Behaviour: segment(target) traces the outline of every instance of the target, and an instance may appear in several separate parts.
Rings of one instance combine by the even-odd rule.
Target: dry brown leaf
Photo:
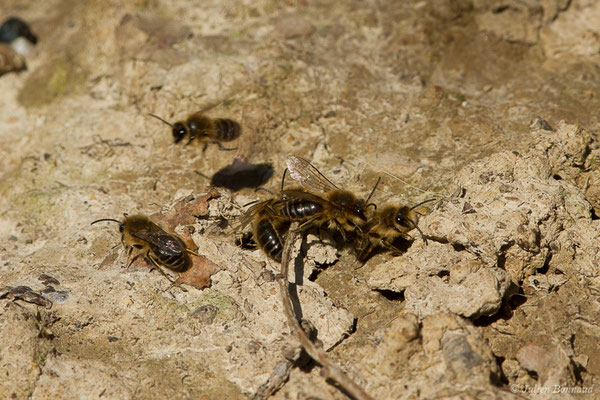
[[[220,270],[219,266],[203,256],[192,256],[192,266],[185,272],[181,274],[177,280],[177,282],[187,284],[198,289],[202,289],[211,285],[211,275]]]
[[[180,225],[188,226],[194,224],[197,217],[207,216],[209,212],[208,207],[208,203],[211,199],[219,197],[220,193],[216,189],[212,188],[208,193],[201,195],[190,195],[185,197],[177,202],[174,207],[174,210],[164,213],[157,213],[150,216],[150,218],[168,232],[173,232],[176,227]]]
[[[0,44],[0,75],[10,72],[14,71],[18,71],[26,69],[26,64],[24,59],[21,55],[17,53],[8,45]]]

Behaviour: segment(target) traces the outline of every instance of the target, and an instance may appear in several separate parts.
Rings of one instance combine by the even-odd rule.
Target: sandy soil
[[[236,246],[236,222],[247,203],[266,194],[253,191],[258,184],[277,192],[288,154],[306,157],[336,184],[366,198],[378,177],[383,179],[372,200],[380,206],[391,202],[412,205],[429,198],[419,225],[428,240],[427,246],[413,230],[400,255],[380,251],[363,264],[340,238],[310,234],[304,239],[290,278],[298,314],[312,322],[327,353],[374,399],[453,398],[597,398],[600,387],[600,301],[599,251],[600,179],[598,138],[600,99],[600,3],[591,0],[457,1],[187,1],[49,1],[2,2],[0,16],[17,15],[30,23],[40,42],[26,58],[27,70],[0,76],[0,389],[0,398],[219,399],[265,398],[263,384],[299,350],[284,317],[276,277],[279,266],[260,251]],[[128,268],[116,224],[89,224],[98,218],[122,218],[123,213],[151,215],[166,228],[196,243],[201,271],[176,288],[141,259]],[[226,144],[237,151],[220,151],[216,145],[174,144],[169,127],[147,114],[151,112],[173,122],[201,109],[209,116],[238,120],[244,129],[239,140]],[[344,399],[346,395],[321,377],[318,364],[295,365],[275,399]],[[252,174],[231,181],[232,166],[258,165]]]

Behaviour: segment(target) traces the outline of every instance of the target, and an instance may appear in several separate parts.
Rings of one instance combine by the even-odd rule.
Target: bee
[[[231,141],[239,137],[241,133],[241,127],[239,123],[233,120],[220,118],[212,119],[199,112],[188,116],[186,120],[176,122],[172,124],[158,116],[150,113],[149,115],[172,127],[172,132],[175,144],[181,142],[187,134],[189,137],[186,146],[190,144],[194,139],[205,140],[203,151],[206,150],[207,145],[211,143],[217,144],[220,150],[235,150],[235,148],[226,148],[222,146],[220,142],[226,142]]]
[[[158,268],[160,272],[172,282],[161,267],[165,267],[176,272],[184,272],[193,264],[188,254],[198,255],[197,253],[186,247],[184,241],[176,235],[165,232],[161,227],[151,221],[148,217],[141,215],[125,216],[123,221],[110,218],[99,219],[91,223],[92,225],[98,222],[105,221],[110,221],[119,223],[119,230],[121,233],[121,242],[123,246],[128,251],[127,268],[131,265],[136,258],[142,256]]]
[[[417,229],[425,244],[427,244],[427,240],[418,226],[419,213],[415,209],[423,204],[435,200],[429,199],[411,207],[405,205],[393,204],[388,204],[374,214],[367,223],[362,226],[362,236],[357,242],[356,249],[359,260],[363,261],[367,259],[372,252],[378,247],[384,247],[392,251],[401,252],[393,243],[400,237],[406,237],[406,234],[413,229]]]
[[[10,43],[19,38],[22,37],[26,39],[33,44],[36,44],[38,40],[36,36],[31,30],[27,23],[19,18],[15,17],[9,17],[0,27],[0,42]]]
[[[275,215],[274,206],[279,200],[274,197],[257,202],[248,209],[242,216],[237,230],[242,230],[250,223],[252,223],[252,232],[254,240],[258,245],[269,257],[278,262],[281,262],[281,258],[283,247],[283,242],[282,237],[286,230],[289,223]]]
[[[286,160],[290,174],[302,187],[282,190],[281,200],[273,205],[276,215],[291,221],[300,221],[299,229],[307,229],[311,227],[332,229],[340,233],[345,241],[347,233],[362,230],[361,225],[367,221],[366,211],[367,207],[377,207],[372,203],[368,203],[380,181],[378,180],[366,201],[358,198],[352,193],[339,188],[328,179],[305,159],[295,156],[291,156]]]

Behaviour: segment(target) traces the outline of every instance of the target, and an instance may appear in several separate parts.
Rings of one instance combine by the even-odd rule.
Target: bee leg
[[[169,290],[175,286],[179,287],[183,292],[188,292],[186,291],[188,290],[181,286],[181,281],[180,283],[181,276],[179,276],[174,280],[171,279],[162,268],[154,258],[148,253],[147,256],[158,269],[161,274],[171,283],[167,288],[163,290],[163,292]],[[186,252],[187,251],[193,254],[198,255],[198,254],[186,248]]]
[[[322,228],[318,228],[318,234],[320,243],[323,244],[324,242],[322,235],[323,230]]]
[[[398,254],[398,255],[403,253],[403,251],[394,245],[393,244],[393,243],[386,239],[382,239],[380,242],[380,246],[385,248],[392,252],[393,253]]]
[[[338,230],[341,235],[344,242],[347,242],[347,237],[345,231],[340,223],[336,220],[334,220],[336,229]]]
[[[358,260],[362,262],[366,262],[374,249],[373,246],[368,246],[360,250],[357,255]]]
[[[252,250],[257,248],[257,245],[253,238],[254,237],[250,234],[246,235],[247,234],[239,232],[237,235],[235,244],[240,247],[243,248],[248,249],[252,249]]]
[[[133,250],[133,246],[129,247],[125,247],[127,250],[128,248],[127,255],[127,259],[126,268],[130,268],[129,267],[133,261],[131,258],[131,257]]]
[[[198,253],[190,249],[186,248],[185,247],[185,251],[191,254],[197,256],[201,256]]]
[[[221,145],[221,143],[217,141],[209,141],[211,142],[207,142],[206,145],[209,144],[215,144],[218,146],[219,150],[224,151],[230,151],[237,150],[237,146],[236,148],[227,148]]]
[[[133,255],[133,251],[135,247],[136,246],[130,246],[128,252],[128,254],[126,268],[129,268],[134,261],[142,254],[139,252],[135,255]]]
[[[217,141],[218,148],[222,151],[233,151],[239,149],[236,147],[232,148],[224,147],[219,143]]]
[[[197,136],[193,135],[190,134],[190,137],[188,141],[185,145],[184,147],[186,147],[191,144],[191,143],[195,138]]]
[[[149,250],[146,254],[147,259],[149,259],[158,269],[161,274],[166,277],[168,281],[172,283],[174,282],[164,271],[157,261],[149,254]]]
[[[170,285],[165,289],[162,291],[165,292],[176,286],[180,288],[183,292],[187,292],[187,288],[186,290],[182,285],[181,287],[180,277],[179,277],[174,281],[172,281]]]
[[[370,245],[368,237],[362,237],[362,239],[358,240],[357,241],[354,249],[355,249],[356,254],[359,261],[366,261],[371,251],[371,245]]]
[[[300,232],[312,224],[316,219],[317,218],[312,218],[308,220],[299,225],[297,229],[296,228],[296,232]]]

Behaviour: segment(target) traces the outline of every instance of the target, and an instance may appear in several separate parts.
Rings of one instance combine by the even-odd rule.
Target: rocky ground
[[[217,399],[265,398],[265,385],[273,372],[289,371],[289,379],[273,399],[344,399],[345,394],[323,379],[318,365],[287,362],[299,350],[284,315],[276,276],[280,267],[261,252],[236,246],[236,225],[246,203],[266,195],[253,189],[257,184],[277,192],[288,154],[305,157],[338,185],[366,198],[378,177],[383,178],[372,200],[380,206],[390,202],[412,205],[426,199],[419,224],[428,244],[413,230],[400,255],[380,251],[363,264],[340,238],[308,234],[289,277],[297,312],[313,324],[324,349],[373,399],[436,398],[597,398],[600,385],[599,273],[600,155],[598,140],[600,97],[600,3],[591,0],[469,1],[207,1],[82,1],[6,2],[0,4],[2,19],[15,14],[29,22],[40,42],[25,59],[27,70],[0,76],[0,377],[0,398]],[[179,288],[140,259],[128,269],[116,223],[89,224],[98,218],[122,218],[123,213],[151,215],[159,224],[194,242],[200,255]],[[169,127],[147,114],[153,113],[173,122],[197,111],[239,121],[244,130],[233,151],[220,151],[216,145],[174,144]],[[231,174],[250,165],[257,168],[239,180]]]

